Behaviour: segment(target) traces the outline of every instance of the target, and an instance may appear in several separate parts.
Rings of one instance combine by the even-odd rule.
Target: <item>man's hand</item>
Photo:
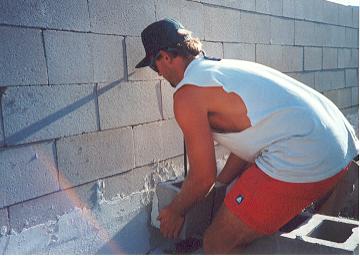
[[[160,221],[160,230],[163,236],[170,239],[174,239],[178,238],[179,235],[182,227],[184,223],[184,216],[183,216],[175,211],[169,206],[167,207],[166,207],[161,210],[157,219]]]

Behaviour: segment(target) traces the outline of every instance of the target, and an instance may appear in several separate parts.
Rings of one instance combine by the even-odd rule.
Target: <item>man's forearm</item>
[[[209,178],[205,181],[204,179],[200,180],[196,178],[189,175],[184,181],[181,190],[169,205],[173,210],[182,215],[183,215],[197,202],[205,198],[205,197],[211,188],[215,181],[215,178]]]

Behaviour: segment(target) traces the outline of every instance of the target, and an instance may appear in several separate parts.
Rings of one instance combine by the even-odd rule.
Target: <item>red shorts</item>
[[[320,198],[332,189],[340,178],[344,175],[348,168],[348,166],[339,173],[334,176],[320,182],[308,183],[291,183],[278,180],[272,178],[259,169],[254,163],[239,178],[224,199],[224,203],[227,208],[250,228],[261,234],[271,234],[276,232],[284,225],[297,215],[314,201]]]

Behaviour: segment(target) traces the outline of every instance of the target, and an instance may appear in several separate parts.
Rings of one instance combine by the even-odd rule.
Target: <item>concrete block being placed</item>
[[[271,236],[260,239],[252,243],[240,253],[247,254],[301,254],[358,254],[359,248],[359,222],[352,220],[316,214],[312,216],[303,216],[303,223],[286,233],[282,232],[279,232]]]
[[[60,184],[62,188],[67,188],[78,185],[101,178],[124,172],[134,168],[133,137],[131,128],[124,128],[77,136],[64,138],[57,141],[58,162],[60,174]]]
[[[91,31],[99,33],[107,33],[121,35],[140,35],[141,31],[149,24],[155,21],[155,6],[153,0],[144,1],[140,0],[124,0],[120,1],[116,0],[108,0],[104,1],[100,0],[89,0],[89,8],[91,24]]]
[[[237,59],[252,61],[255,61],[255,44],[239,43],[224,43],[224,58]]]
[[[89,31],[90,25],[87,2],[86,0],[76,0],[78,1],[68,0],[59,1],[51,0],[33,1],[23,0],[14,1],[10,0],[5,0],[0,2],[0,11],[1,9],[0,23],[4,24],[34,27],[48,28],[83,31]]]
[[[55,86],[46,86],[14,87],[8,88],[3,98],[3,113],[5,132],[5,139],[7,144],[17,144],[25,142],[30,142],[77,134],[96,130],[97,126],[95,106],[95,96],[94,85],[59,85]]]
[[[180,233],[179,238],[183,240],[195,236],[202,236],[206,229],[210,224],[212,219],[216,212],[213,211],[214,207],[217,211],[223,200],[225,195],[225,191],[226,187],[218,187],[213,190],[207,197],[200,201],[191,208],[186,214],[184,223],[182,229]],[[180,191],[183,180],[177,180],[175,181],[171,181],[157,184],[155,195],[153,202],[153,206],[151,214],[151,222],[153,226],[160,228],[160,222],[156,219],[158,215],[160,210],[168,205],[175,197]]]
[[[48,79],[44,48],[42,38],[41,30],[10,27],[0,26],[0,65],[1,69],[0,76],[0,86],[17,85],[40,84],[48,84]],[[0,4],[0,11],[1,9],[1,2]]]
[[[0,208],[40,196],[59,190],[58,176],[58,172],[55,161],[55,148],[53,143],[42,143],[21,147],[9,148],[5,148],[0,151],[0,160],[1,164],[0,169],[1,176],[0,183]]]

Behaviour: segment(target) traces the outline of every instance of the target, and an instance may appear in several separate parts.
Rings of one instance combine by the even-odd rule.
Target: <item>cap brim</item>
[[[139,68],[149,66],[150,64],[150,57],[149,59],[146,55],[146,57],[138,63],[135,67],[135,68]]]

